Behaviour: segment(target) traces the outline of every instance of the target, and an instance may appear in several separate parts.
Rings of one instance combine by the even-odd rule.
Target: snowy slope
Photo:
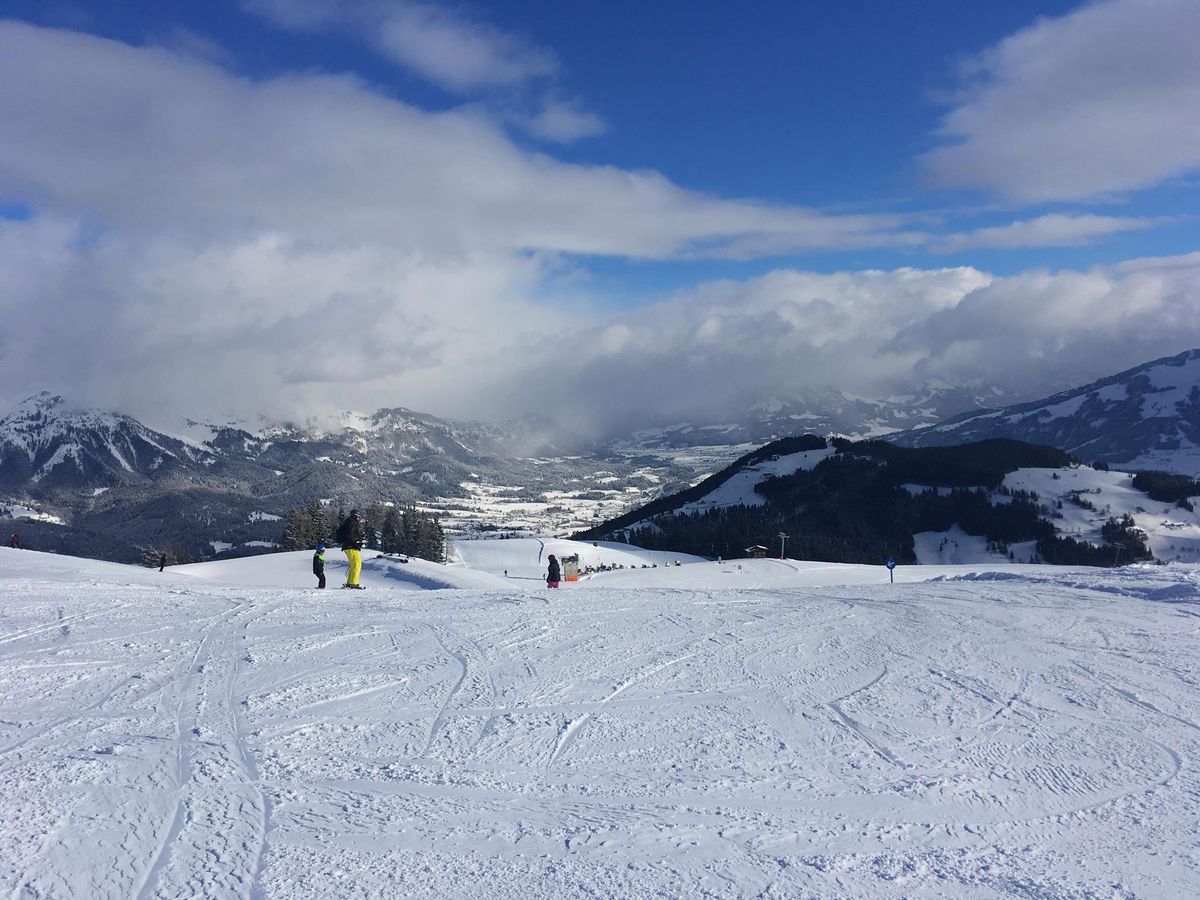
[[[453,541],[451,554],[453,559],[470,568],[500,575],[507,571],[509,578],[543,580],[546,572],[548,554],[555,554],[559,559],[573,555],[578,555],[580,568],[621,567],[629,569],[645,566],[673,566],[676,561],[690,563],[702,562],[701,558],[689,555],[645,550],[624,544],[608,542],[584,542],[553,538],[522,538],[524,539]]]
[[[513,580],[484,590],[392,591],[391,561],[371,561],[372,590],[359,592],[257,586],[307,567],[302,553],[159,572],[0,548],[0,888],[12,897],[501,897],[1187,897],[1199,895],[1200,718],[1195,641],[1200,629],[1200,568],[1178,565],[1105,571],[946,569],[924,584],[881,584],[879,568],[756,561],[741,570],[711,563],[610,572],[568,591],[525,590]],[[484,541],[463,550],[489,567],[529,565],[531,547]]]
[[[170,572],[220,584],[292,588],[314,588],[317,579],[311,573],[312,551],[297,551],[171,567]],[[475,589],[497,589],[505,586],[501,580],[486,572],[445,566],[414,558],[410,559],[364,551],[360,583],[368,588],[419,590],[468,588]],[[326,575],[329,588],[338,588],[345,580],[348,565],[345,556],[337,549],[331,548],[326,551]]]
[[[769,477],[790,475],[801,470],[807,471],[834,454],[834,447],[786,454],[745,467],[704,497],[679,508],[675,513],[684,514],[702,512],[708,509],[740,505],[759,506],[765,502],[761,495],[754,493],[755,486]]]
[[[1101,544],[1100,530],[1108,519],[1129,514],[1147,535],[1155,559],[1166,561],[1200,562],[1200,513],[1157,501],[1132,486],[1132,474],[1094,470],[1083,465],[1064,470],[1042,469],[1022,469],[1007,476],[1004,483],[1008,488],[1035,492],[1053,516],[1056,529],[1059,533]]]

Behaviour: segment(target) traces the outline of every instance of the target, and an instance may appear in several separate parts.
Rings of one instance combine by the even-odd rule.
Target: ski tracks
[[[461,708],[477,708],[489,705],[495,698],[495,683],[486,663],[483,652],[477,643],[454,633],[444,626],[427,623],[425,625],[442,651],[457,666],[458,674],[430,726],[426,741],[420,755],[426,758],[432,757],[437,749],[439,755],[453,753],[456,749],[461,750],[468,737],[461,733],[465,728],[472,733],[467,748],[473,750],[487,733],[489,723],[485,718],[476,729],[472,717],[453,717],[454,710]]]
[[[259,783],[256,766],[244,743],[235,687],[252,603],[244,602],[207,627],[181,683],[176,723],[175,809],[155,853],[133,894],[139,900],[158,897],[251,897],[264,859],[269,808],[267,799]]]
[[[656,674],[672,666],[698,655],[694,652],[670,658],[642,669],[624,681],[599,701],[600,706],[604,707],[630,688],[642,683]],[[581,730],[596,714],[592,711],[588,711],[567,723],[560,733],[557,742],[548,759],[547,767],[553,766],[568,750],[577,738]]]

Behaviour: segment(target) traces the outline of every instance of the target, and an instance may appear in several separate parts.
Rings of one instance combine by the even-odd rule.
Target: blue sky
[[[1200,343],[1192,318],[1160,309],[1161,330],[1129,342],[1128,318],[1145,312],[1143,295],[1119,280],[1154,257],[1187,258],[1197,247],[1199,69],[1187,39],[1200,24],[1197,4],[1181,0],[950,2],[763,3],[506,0],[473,3],[409,0],[59,3],[0,1],[8,63],[3,113],[19,138],[0,154],[0,243],[42,241],[63,251],[55,287],[11,250],[12,283],[37,283],[49,303],[72,304],[84,283],[92,308],[125,311],[142,290],[141,311],[160,303],[189,323],[215,287],[180,280],[200,259],[226,258],[227,291],[273,308],[271,347],[231,349],[216,333],[199,342],[229,358],[235,381],[251,372],[295,406],[332,407],[349,379],[376,399],[474,412],[503,403],[462,377],[458,347],[508,348],[494,363],[510,370],[530,334],[593,332],[605,359],[576,360],[563,399],[603,369],[646,356],[635,335],[668,311],[689,321],[698,338],[655,355],[663,369],[697,356],[732,365],[715,319],[749,312],[767,286],[789,285],[757,314],[777,324],[786,305],[828,304],[841,318],[819,371],[788,367],[786,344],[768,377],[797,385],[826,380],[868,393],[903,370],[937,382],[982,384],[1002,377],[968,358],[972,307],[1022,282],[1056,277],[1054,298],[1100,290],[1046,318],[1063,332],[1009,335],[1034,376],[1004,386],[1022,396],[1094,373],[1098,341],[1127,348],[1119,361]],[[406,341],[403,358],[381,336],[379,370],[321,361],[302,373],[284,355],[299,326],[261,281],[266,271],[304,283],[298,310],[336,309],[344,295]],[[137,374],[177,357],[164,337],[112,381],[100,399],[145,403]],[[862,356],[896,362],[861,382],[829,368],[863,342]],[[880,285],[866,272],[914,270],[930,281],[928,289]],[[945,344],[914,338],[913,322],[958,318],[961,325],[932,327]],[[1125,309],[1097,335],[1095,302]],[[37,363],[41,381],[71,381],[64,367]],[[944,269],[968,270],[952,288],[933,284]],[[883,320],[871,340],[854,330],[875,316]],[[317,295],[313,272],[342,277]],[[462,299],[428,309],[429,292]],[[1050,347],[1067,348],[1067,363],[1049,363]],[[524,370],[514,386],[547,376]],[[1160,303],[1181,303],[1178,285]],[[815,341],[799,317],[800,341]]]

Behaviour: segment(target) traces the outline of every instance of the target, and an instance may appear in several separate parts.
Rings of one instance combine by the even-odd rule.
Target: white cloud
[[[930,247],[936,252],[951,252],[981,248],[1007,249],[1033,247],[1075,246],[1091,243],[1102,238],[1128,231],[1149,228],[1161,224],[1162,220],[1153,218],[1116,217],[1087,214],[1082,215],[1048,214],[1033,219],[1016,221],[1003,226],[981,228],[970,232],[956,233],[933,239]]]
[[[519,114],[514,117],[530,134],[541,139],[563,143],[568,143],[584,138],[602,134],[607,130],[604,121],[597,115],[584,109],[578,101],[562,99],[549,95],[544,100],[539,110],[532,114]]]
[[[431,114],[372,92],[349,77],[291,76],[258,82],[233,77],[215,65],[155,48],[136,48],[90,36],[0,23],[0,118],[7,124],[0,148],[0,180],[37,204],[100,216],[108,227],[221,235],[275,232],[317,241],[377,243],[412,252],[542,251],[658,259],[749,254],[744,241],[771,242],[770,251],[884,245],[906,240],[895,216],[827,215],[800,208],[718,198],[682,189],[655,172],[567,164],[521,150],[488,119],[463,112]]]
[[[0,380],[10,395],[48,388],[78,400],[161,419],[165,414],[318,415],[342,409],[402,405],[449,411],[465,409],[476,387],[547,331],[563,330],[571,321],[570,312],[527,299],[540,291],[547,269],[537,258],[486,254],[439,260],[377,246],[321,247],[275,235],[197,245],[168,236],[130,240],[109,237],[80,251],[78,222],[42,214],[28,221],[0,221],[0,314],[9,324],[0,340]]]
[[[465,8],[418,0],[243,0],[243,8],[287,29],[312,32],[339,31],[356,37],[387,59],[452,93],[486,96],[485,106],[500,118],[538,139],[563,144],[605,133],[606,123],[578,98],[565,99],[555,85],[563,69],[555,53],[517,35],[502,30],[470,14]]]
[[[535,390],[569,414],[573,424],[601,431],[656,416],[666,420],[736,415],[763,398],[830,384],[863,397],[913,394],[932,384],[965,386],[985,393],[996,387],[1006,396],[1033,399],[1157,358],[1200,345],[1200,254],[1168,260],[1142,260],[1081,272],[1028,272],[1001,278],[970,268],[846,272],[827,275],[783,270],[743,282],[723,281],[702,285],[653,308],[637,311],[589,329],[574,325],[569,335],[570,354],[539,361],[496,386],[494,403]]]
[[[416,0],[265,0],[244,0],[244,7],[285,28],[310,31],[338,28],[357,35],[386,57],[446,89],[459,93],[492,87],[510,87],[557,74],[561,67],[555,53],[469,15],[461,8]]]
[[[934,182],[945,186],[985,188],[1019,201],[1078,199],[1153,186],[1200,170],[1200,65],[1200,4],[1193,0],[1101,0],[1060,18],[1042,19],[991,48],[973,62],[968,84],[939,129],[947,144],[926,154],[923,160]]]
[[[0,277],[7,334],[0,375],[12,390],[50,388],[138,412],[172,405],[197,413],[231,406],[289,414],[394,404],[462,412],[480,380],[517,365],[545,333],[595,318],[583,289],[569,277],[574,253],[651,259],[747,254],[747,239],[794,248],[874,245],[904,239],[894,217],[832,216],[798,208],[714,197],[682,189],[657,173],[568,164],[520,149],[490,120],[462,112],[431,114],[372,92],[352,78],[305,75],[256,81],[235,77],[209,61],[157,47],[138,48],[86,35],[0,22],[0,194],[31,203],[36,215],[30,222],[0,222]]]

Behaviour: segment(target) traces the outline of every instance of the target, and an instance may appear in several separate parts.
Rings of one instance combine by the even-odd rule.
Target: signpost
[[[896,564],[894,559],[889,557],[886,562],[886,566],[889,571],[890,583],[894,583],[894,571]]]

